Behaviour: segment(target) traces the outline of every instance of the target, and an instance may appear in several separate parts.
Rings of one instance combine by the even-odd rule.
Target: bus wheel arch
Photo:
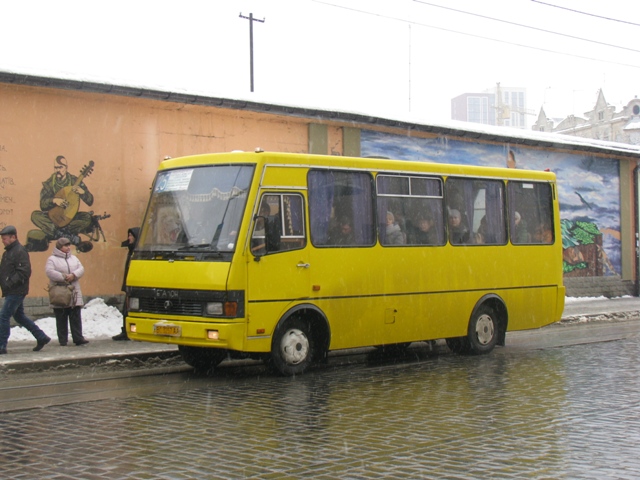
[[[326,359],[329,346],[330,332],[326,317],[318,308],[312,305],[298,305],[287,312],[280,320],[273,333],[271,352],[269,360],[272,365],[282,375],[290,376],[303,373],[312,362]]]
[[[482,297],[476,304],[470,317],[467,336],[468,348],[469,353],[476,354],[483,354],[491,352],[496,345],[505,345],[505,340],[508,321],[508,316],[506,306],[503,300],[497,295],[493,294],[489,294]]]

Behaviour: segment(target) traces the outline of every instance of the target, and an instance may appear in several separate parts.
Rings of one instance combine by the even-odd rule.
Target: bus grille
[[[178,315],[191,316],[203,316],[203,306],[201,302],[178,300],[176,299],[169,302],[163,299],[147,298],[140,298],[140,311],[149,313]]]

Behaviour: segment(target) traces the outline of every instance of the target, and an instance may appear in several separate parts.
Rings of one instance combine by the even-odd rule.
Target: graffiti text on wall
[[[4,156],[0,156],[0,228],[3,228],[12,222],[11,218],[14,214],[14,210],[11,206],[16,203],[14,200],[13,189],[16,185],[14,179],[6,165],[8,163]],[[5,144],[0,144],[0,154],[8,153]]]

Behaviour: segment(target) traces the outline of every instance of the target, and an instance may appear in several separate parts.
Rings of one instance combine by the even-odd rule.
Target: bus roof
[[[267,152],[258,149],[254,152],[233,151],[235,152],[203,154],[167,159],[160,163],[160,170],[219,164],[254,164],[260,167],[267,165],[275,165],[298,166],[308,168],[332,168],[414,173],[419,174],[463,175],[527,179],[545,181],[555,181],[555,173],[548,171],[539,171],[498,167],[486,167],[432,162],[428,160],[423,161],[401,160],[382,158],[356,157],[289,153]]]

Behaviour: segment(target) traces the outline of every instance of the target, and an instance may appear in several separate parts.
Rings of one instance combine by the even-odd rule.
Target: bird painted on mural
[[[583,197],[579,192],[575,191],[574,192],[579,198],[584,205],[588,208],[592,210],[593,210],[593,208]]]

